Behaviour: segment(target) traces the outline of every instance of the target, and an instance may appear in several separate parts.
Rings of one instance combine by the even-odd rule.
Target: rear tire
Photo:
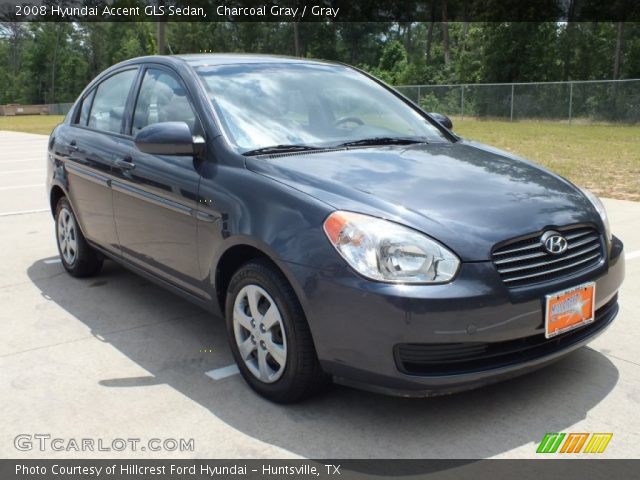
[[[227,331],[232,352],[242,375],[251,388],[264,397],[278,403],[293,403],[318,393],[329,383],[329,378],[322,370],[318,360],[310,330],[303,311],[293,290],[282,273],[266,260],[258,259],[245,264],[234,274],[228,288],[225,307]]]
[[[103,263],[103,257],[88,244],[79,227],[77,220],[69,202],[66,197],[62,197],[58,202],[55,215],[56,225],[56,237],[58,249],[62,263],[67,272],[75,277],[87,277],[95,275],[100,271]]]

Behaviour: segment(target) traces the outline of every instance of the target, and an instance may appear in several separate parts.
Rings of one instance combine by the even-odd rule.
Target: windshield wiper
[[[281,144],[283,145],[278,145],[263,147],[252,150],[247,151],[242,153],[242,155],[247,156],[251,156],[265,154],[270,154],[285,153],[302,151],[321,150],[321,147],[316,147],[308,145],[294,144],[286,145],[288,144]]]
[[[411,144],[428,143],[425,139],[417,137],[372,137],[363,139],[345,142],[336,146],[338,147],[361,146],[392,145],[407,145]]]

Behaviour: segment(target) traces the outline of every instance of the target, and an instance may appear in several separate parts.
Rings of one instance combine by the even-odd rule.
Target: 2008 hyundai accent
[[[532,163],[453,134],[448,118],[427,112],[371,76],[348,66],[318,61],[265,56],[195,55],[136,58],[109,68],[88,85],[63,122],[51,133],[48,160],[48,185],[60,256],[68,273],[80,277],[97,274],[105,258],[112,259],[226,318],[230,346],[241,373],[253,390],[276,402],[291,402],[313,394],[332,379],[363,388],[403,395],[425,396],[480,386],[542,367],[587,343],[611,324],[618,311],[617,292],[624,277],[623,245],[611,232],[604,206],[593,194]]]

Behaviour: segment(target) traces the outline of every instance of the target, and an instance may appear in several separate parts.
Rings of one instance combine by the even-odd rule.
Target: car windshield
[[[292,149],[328,148],[346,145],[404,144],[415,142],[441,142],[448,141],[445,135],[412,108],[379,84],[353,69],[342,66],[306,63],[264,63],[197,67],[196,71],[205,85],[228,138],[245,154]]]

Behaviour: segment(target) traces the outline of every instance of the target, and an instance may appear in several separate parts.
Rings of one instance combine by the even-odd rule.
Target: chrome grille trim
[[[519,248],[503,251],[498,252],[494,252],[494,255],[503,255],[511,253],[516,253],[521,251],[530,250],[534,248],[538,248],[540,246],[537,244],[532,244],[534,245],[530,245]]]
[[[576,238],[579,238],[586,235],[592,234],[596,234],[596,232],[594,231],[592,232],[586,231],[582,232],[564,235],[567,240],[572,240]]]
[[[515,277],[504,281],[507,282],[512,282],[524,279],[528,279],[539,276],[557,272],[564,270],[568,268],[572,268],[573,266],[581,264],[593,259],[601,257],[599,253],[574,263],[570,265],[560,267],[542,272],[539,272],[519,277]]]
[[[516,271],[521,271],[529,269],[541,267],[550,264],[556,263],[580,256],[599,247],[599,245],[594,245],[582,250],[578,251],[571,254],[543,262],[539,262],[534,264],[530,264],[525,266],[509,268],[500,270],[501,273],[510,273]]]
[[[498,260],[497,260],[493,262],[497,265],[530,259],[534,258],[538,258],[547,254],[543,252],[536,252],[536,253],[525,255]]]
[[[503,282],[509,287],[518,287],[553,280],[580,271],[597,266],[603,258],[603,246],[601,237],[595,228],[584,226],[576,226],[559,229],[555,229],[563,235],[568,242],[568,248],[563,254],[555,255],[547,252],[542,243],[541,238],[544,232],[515,240],[494,250],[492,254],[493,261]]]
[[[572,243],[568,246],[568,249],[573,249],[586,244],[593,243],[594,241],[598,241],[600,239],[596,236],[592,236],[582,240]],[[569,240],[571,239],[566,239]]]

